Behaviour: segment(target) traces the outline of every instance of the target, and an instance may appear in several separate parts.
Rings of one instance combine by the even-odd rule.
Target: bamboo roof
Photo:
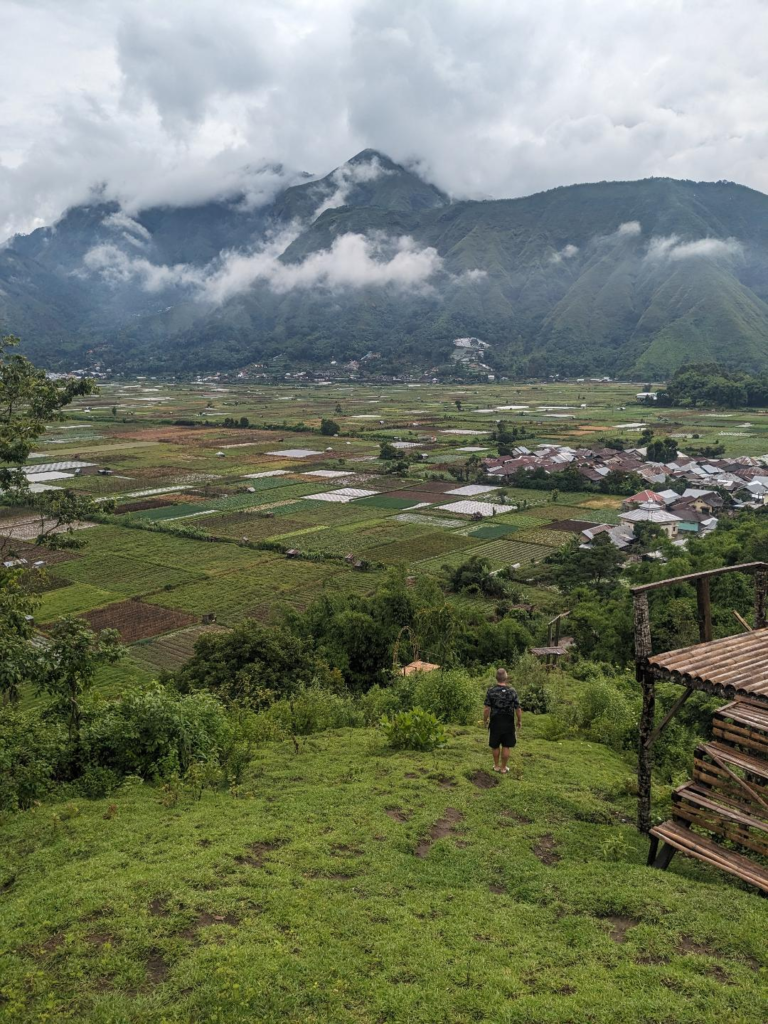
[[[678,683],[691,688],[718,694],[730,699],[747,697],[768,704],[768,627],[754,631],[694,645],[649,657],[646,663],[654,678]]]

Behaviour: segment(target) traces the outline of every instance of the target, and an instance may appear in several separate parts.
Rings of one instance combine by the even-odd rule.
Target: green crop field
[[[272,622],[282,606],[303,607],[322,592],[371,593],[382,583],[385,566],[442,579],[442,565],[457,567],[473,555],[488,559],[492,571],[520,563],[522,570],[514,585],[523,590],[525,572],[546,585],[545,557],[578,534],[543,527],[567,519],[616,524],[622,498],[597,492],[553,492],[497,484],[498,489],[476,499],[508,502],[520,508],[479,522],[436,509],[462,497],[445,493],[477,479],[468,449],[479,448],[478,458],[497,453],[492,434],[498,419],[525,432],[524,445],[554,440],[576,447],[610,437],[633,443],[645,423],[661,436],[698,434],[700,443],[722,443],[730,455],[768,451],[768,416],[763,412],[649,408],[635,403],[636,385],[588,382],[527,385],[505,381],[462,385],[335,383],[323,387],[296,382],[280,384],[245,379],[211,390],[211,384],[162,381],[163,402],[132,400],[148,382],[106,381],[97,399],[78,399],[40,442],[33,465],[79,455],[113,475],[84,474],[62,482],[84,495],[131,504],[161,498],[168,504],[122,515],[83,533],[84,547],[65,556],[50,553],[49,564],[56,564],[56,586],[42,592],[36,620],[45,624],[64,614],[80,615],[132,597],[197,616],[214,611],[223,627],[250,615]],[[135,660],[114,669],[114,679],[136,679],[164,664],[163,644],[173,661],[173,634],[135,645]],[[383,440],[413,443],[399,454],[412,460],[407,472],[396,472],[377,456]],[[377,493],[343,502],[307,498],[346,487]],[[253,546],[272,540],[301,552],[295,561]],[[550,609],[558,603],[546,587],[528,588],[536,605]],[[339,437],[321,437],[317,430],[322,417],[334,418],[340,429]],[[346,554],[374,563],[372,571],[360,572],[342,560]],[[223,428],[222,419],[246,417],[252,425],[241,429]],[[154,644],[160,654],[141,661],[140,645]],[[190,632],[178,630],[179,650],[190,651]],[[0,512],[0,533],[16,514]],[[284,454],[297,448],[313,453],[305,458]],[[572,419],[551,418],[561,406]],[[493,615],[493,602],[474,602]],[[429,507],[407,511],[416,502],[430,502]]]

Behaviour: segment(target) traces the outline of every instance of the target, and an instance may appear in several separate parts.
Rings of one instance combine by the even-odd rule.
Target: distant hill
[[[687,361],[713,361],[748,370],[768,369],[768,196],[729,182],[707,183],[662,179],[569,186],[515,200],[454,201],[413,172],[368,149],[328,175],[287,188],[266,204],[253,208],[243,195],[190,207],[155,207],[130,216],[115,203],[98,202],[69,210],[55,226],[11,239],[0,251],[0,329],[23,335],[26,351],[53,368],[102,362],[115,368],[162,371],[223,369],[282,357],[286,366],[341,362],[377,353],[376,369],[390,370],[448,364],[456,337],[476,336],[490,343],[483,360],[497,370],[519,373],[666,375]]]

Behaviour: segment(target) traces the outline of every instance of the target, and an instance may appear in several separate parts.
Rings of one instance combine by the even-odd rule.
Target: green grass
[[[447,748],[434,754],[389,753],[377,732],[362,730],[323,734],[304,743],[297,757],[289,744],[261,747],[242,800],[218,792],[164,807],[158,789],[126,789],[104,800],[47,805],[5,819],[0,828],[4,857],[0,942],[3,976],[0,1020],[21,1024],[72,1021],[78,1024],[329,1024],[466,1024],[477,1020],[507,1024],[637,1024],[762,1024],[768,1014],[764,902],[718,872],[679,857],[665,874],[644,867],[646,844],[628,821],[633,807],[624,793],[626,762],[602,747],[576,741],[549,743],[536,737],[539,722],[529,717],[512,762],[514,772],[492,789],[478,789],[469,778],[489,765],[485,736],[479,728],[453,730]],[[455,820],[417,856],[438,821]]]
[[[496,539],[507,536],[518,531],[520,527],[516,525],[508,525],[501,524],[497,525],[490,525],[482,526],[469,532],[469,536],[484,539]]]
[[[127,596],[141,595],[166,587],[174,587],[204,578],[204,574],[153,562],[143,558],[132,558],[115,554],[107,557],[85,549],[85,554],[79,560],[63,563],[59,568],[58,575],[79,582],[89,581],[93,585],[110,592]]]
[[[47,623],[61,616],[74,615],[109,603],[114,600],[114,593],[85,583],[73,583],[72,585],[45,593],[35,611],[35,619],[42,623]]]

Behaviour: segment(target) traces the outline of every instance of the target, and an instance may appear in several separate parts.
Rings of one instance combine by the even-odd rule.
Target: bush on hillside
[[[60,723],[43,722],[35,712],[25,712],[11,706],[5,706],[0,717],[0,810],[28,809],[45,796],[54,787],[54,781],[66,767],[68,742],[65,728]]]
[[[533,655],[527,654],[520,659],[511,676],[511,682],[517,691],[523,711],[534,714],[545,714],[551,711],[554,705],[554,697],[550,684],[549,673],[541,661]]]
[[[293,735],[303,736],[330,729],[358,726],[362,725],[364,720],[363,715],[356,702],[350,695],[340,694],[316,685],[303,688],[290,697],[276,702],[261,716],[274,725],[274,737],[278,738]]]
[[[480,714],[481,696],[477,684],[472,682],[466,672],[462,670],[441,671],[415,674],[414,699],[415,705],[431,713],[442,722],[461,725],[466,724]]]
[[[228,633],[204,635],[196,642],[193,656],[170,680],[182,694],[206,689],[228,703],[236,703],[256,710],[267,707],[276,700],[298,691],[302,685],[309,684],[319,670],[310,641],[299,637],[286,628],[275,626],[268,627],[254,620],[245,620]]]
[[[162,776],[174,771],[185,772],[193,761],[216,757],[220,748],[228,742],[231,729],[224,705],[209,693],[181,694],[157,684],[147,689],[126,694],[120,701],[105,702],[91,717],[83,733],[83,753],[89,764],[113,771],[119,775],[135,774],[147,778]]]
[[[431,713],[418,707],[410,711],[397,713],[391,719],[383,718],[381,725],[389,746],[397,750],[431,751],[447,742],[444,725]]]

